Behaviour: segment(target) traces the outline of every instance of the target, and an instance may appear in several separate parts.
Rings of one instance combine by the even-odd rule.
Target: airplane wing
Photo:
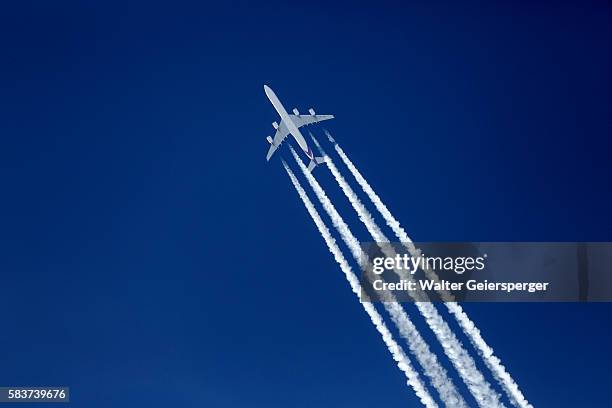
[[[334,115],[292,115],[294,114],[288,116],[293,122],[297,128],[315,123],[316,123],[334,118]],[[277,127],[276,133],[266,156],[266,160],[269,161],[269,160],[276,150],[282,143],[289,134],[289,131],[284,121]]]
[[[266,160],[268,161],[287,136],[290,134],[285,123],[282,122],[276,130],[276,133],[270,147],[266,156]]]
[[[291,120],[295,123],[296,127],[300,128],[300,127],[311,124],[321,122],[327,120],[335,118],[333,115],[295,115],[291,114],[289,116]]]

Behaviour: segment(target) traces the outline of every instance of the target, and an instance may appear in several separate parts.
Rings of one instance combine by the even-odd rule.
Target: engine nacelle
[[[311,108],[310,107],[309,112],[312,116],[315,116],[315,112],[313,108]]]
[[[275,120],[272,124],[272,125],[274,129],[278,129],[279,126],[277,122]]]
[[[273,145],[273,140],[271,136],[267,136],[266,139],[267,140],[269,144]]]
[[[295,108],[294,107],[293,112],[296,116],[299,116],[300,115],[298,110],[299,109]]]

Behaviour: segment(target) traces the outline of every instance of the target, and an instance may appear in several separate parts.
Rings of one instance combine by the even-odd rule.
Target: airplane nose
[[[264,85],[264,91],[268,98],[271,100],[272,96],[274,93],[270,87],[266,85]]]

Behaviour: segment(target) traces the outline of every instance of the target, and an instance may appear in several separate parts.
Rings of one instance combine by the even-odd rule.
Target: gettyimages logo
[[[468,271],[476,270],[481,271],[485,268],[485,262],[487,254],[475,257],[471,256],[449,256],[445,257],[437,256],[426,256],[420,253],[416,256],[405,254],[401,255],[397,254],[393,257],[377,257],[372,260],[372,270],[374,274],[380,275],[386,270],[406,270],[413,276],[419,269],[423,270],[430,269],[437,271],[452,271],[457,274],[462,274]]]

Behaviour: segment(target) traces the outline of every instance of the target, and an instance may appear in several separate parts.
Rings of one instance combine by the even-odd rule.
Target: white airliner
[[[308,115],[300,115],[296,107],[293,110],[293,115],[289,115],[272,89],[266,85],[264,85],[265,92],[268,98],[280,116],[281,121],[280,126],[276,121],[271,124],[276,129],[276,133],[273,139],[269,135],[266,139],[271,145],[265,159],[269,161],[271,157],[288,135],[291,134],[310,160],[307,170],[311,171],[317,165],[325,161],[325,157],[315,157],[313,153],[299,129],[300,127],[334,118],[334,115],[317,115],[311,107]]]

